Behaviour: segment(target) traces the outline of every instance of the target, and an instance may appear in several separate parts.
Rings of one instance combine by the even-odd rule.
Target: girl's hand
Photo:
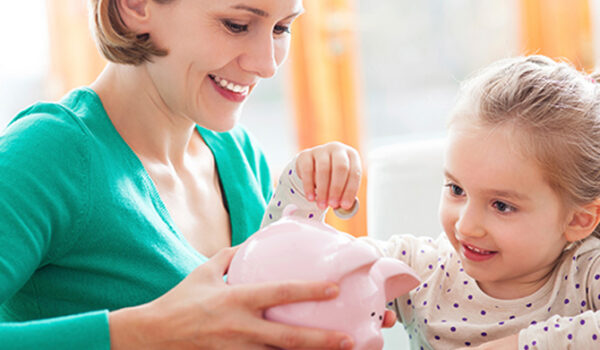
[[[227,248],[222,250],[207,262],[196,269],[174,288],[161,297],[145,305],[114,311],[109,314],[109,325],[111,341],[111,349],[247,349],[299,348],[312,349],[351,349],[354,343],[349,336],[338,332],[291,326],[269,321],[262,318],[265,309],[277,305],[294,302],[312,300],[324,300],[334,298],[340,292],[336,285],[326,282],[286,282],[231,286],[226,284],[223,277],[237,248]]]
[[[518,333],[513,335],[488,342],[476,347],[466,347],[458,350],[518,350]]]
[[[331,142],[326,144],[318,146],[302,151],[298,156],[296,162],[296,171],[302,181],[306,198],[310,201],[316,200],[318,207],[325,210],[329,206],[335,209],[340,207],[346,210],[350,210],[354,204],[361,180],[362,168],[358,152],[351,147],[339,142]]]

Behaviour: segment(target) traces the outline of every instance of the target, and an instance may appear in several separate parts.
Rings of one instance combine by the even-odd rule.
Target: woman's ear
[[[141,34],[149,32],[150,28],[149,24],[150,14],[150,0],[116,0],[121,18],[128,29],[135,33]]]
[[[576,208],[572,213],[568,224],[565,231],[565,237],[569,242],[573,242],[584,239],[593,233],[600,220],[600,198],[590,203]]]

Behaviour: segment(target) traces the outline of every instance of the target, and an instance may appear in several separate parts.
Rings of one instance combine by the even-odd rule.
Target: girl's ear
[[[591,235],[600,221],[600,198],[599,198],[586,205],[576,208],[571,216],[570,221],[565,230],[565,237],[570,242],[574,242],[585,238]]]
[[[153,0],[116,0],[118,7],[120,16],[127,28],[133,32],[141,34],[148,33],[150,29],[149,25],[150,13],[150,2]]]

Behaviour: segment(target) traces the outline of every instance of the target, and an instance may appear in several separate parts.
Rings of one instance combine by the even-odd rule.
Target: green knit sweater
[[[58,103],[38,103],[21,112],[9,125],[0,138],[0,349],[109,349],[108,311],[149,302],[168,291],[207,259],[192,248],[175,226],[141,162],[120,136],[107,116],[98,96],[90,88],[81,88],[73,91]],[[198,127],[198,131],[213,152],[230,216],[233,246],[241,243],[258,228],[272,189],[266,160],[245,131],[239,127],[222,134]]]

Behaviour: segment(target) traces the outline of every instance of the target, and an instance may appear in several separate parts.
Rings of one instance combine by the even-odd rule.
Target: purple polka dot
[[[473,299],[473,296],[472,295],[468,295],[468,299],[471,300]]]
[[[430,270],[434,268],[433,267],[430,263],[430,265],[428,265],[428,267]]]
[[[271,213],[270,215],[269,213],[269,219],[272,219],[273,218]]]
[[[421,249],[420,252],[421,253],[425,253],[425,251]]]
[[[572,340],[573,337],[572,334],[568,334],[567,337],[569,340]]]
[[[482,337],[486,337],[487,335],[487,333],[486,332],[482,332],[481,335]]]
[[[464,268],[460,268],[459,270],[460,272],[464,272]]]
[[[456,327],[452,327],[450,328],[451,332],[455,332],[456,331]]]
[[[537,341],[535,340],[533,341],[532,342],[533,347],[534,346],[537,345]]]
[[[547,312],[550,312],[551,311],[551,307],[550,306],[547,310]]]
[[[508,318],[511,320],[515,318],[515,317],[516,316],[512,315]]]
[[[314,214],[312,213],[310,213],[308,217],[309,219],[314,217]]]
[[[433,337],[437,340],[440,340],[440,337],[437,335],[436,335]]]
[[[468,342],[465,342],[466,347],[467,346],[470,346],[471,344],[471,343],[467,341]]]
[[[546,325],[543,329],[545,329],[543,330],[547,332],[548,331],[548,327]]]
[[[393,304],[393,302],[389,302],[388,305],[388,306],[392,306]]]
[[[597,274],[594,276],[595,280],[599,280],[600,278],[600,274]]]
[[[462,282],[464,283],[462,284],[467,285],[468,283],[468,281],[466,280]]]
[[[592,338],[594,341],[597,340],[597,335],[595,334],[593,334]]]
[[[281,205],[281,201],[278,201],[277,206],[278,207],[282,206]]]
[[[532,320],[530,324],[533,325],[537,324],[537,323],[534,319],[533,322]]]
[[[585,324],[585,320],[582,319],[580,322],[581,325],[584,325]]]
[[[439,305],[440,304],[436,305],[437,310],[440,310],[441,309]]]
[[[462,317],[462,321],[466,322],[467,321],[469,320],[465,317]]]
[[[428,286],[427,282],[426,284],[425,282],[423,285],[423,288],[427,288]]]
[[[423,306],[426,306],[427,305],[427,301],[424,301],[423,304]]]
[[[292,170],[290,169],[288,173],[288,175],[291,175],[292,174]]]
[[[525,305],[527,306],[525,307],[530,308],[532,305],[532,303],[529,303]]]
[[[424,324],[427,324],[428,321],[425,317],[424,322]]]
[[[406,255],[406,251],[404,249],[401,253],[402,255]]]
[[[480,314],[481,312],[481,315],[486,315],[486,311],[485,310],[481,310]]]
[[[292,189],[290,189],[291,193],[294,194],[295,194],[295,191]]]
[[[567,280],[568,279],[568,275],[565,275],[564,278],[564,280]]]
[[[559,325],[558,323],[553,326],[556,328],[560,328],[560,323]]]
[[[440,266],[440,267],[443,271],[444,269],[445,268],[443,264],[441,265]]]
[[[497,324],[502,325],[504,325],[505,322],[503,321],[501,321]]]
[[[585,307],[586,305],[586,301],[582,301],[581,304],[582,307]]]
[[[570,300],[567,298],[565,299],[564,300],[564,304],[569,304]]]
[[[578,289],[580,288],[580,284],[575,284],[575,288]]]
[[[454,305],[454,308],[458,308],[459,306],[459,304],[458,303],[454,303],[453,307]]]
[[[527,346],[526,344],[524,347],[524,350],[528,350],[529,348],[528,344]]]
[[[412,303],[411,299],[408,299],[407,301],[407,305],[411,305]]]
[[[451,289],[449,289],[446,291],[447,293],[451,292]]]

